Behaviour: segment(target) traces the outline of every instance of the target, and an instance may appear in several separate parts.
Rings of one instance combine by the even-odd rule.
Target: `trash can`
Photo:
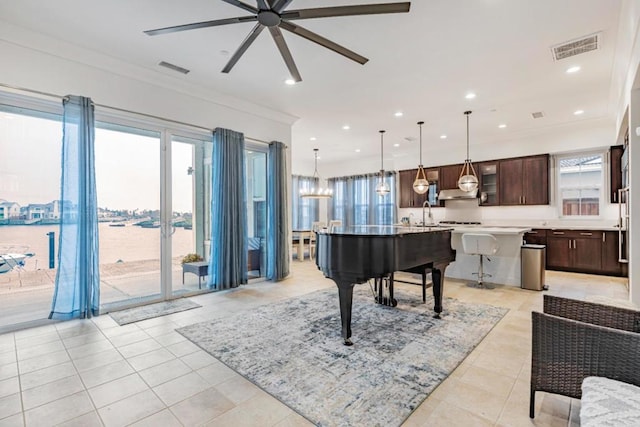
[[[545,282],[546,256],[546,245],[528,244],[523,244],[521,250],[521,285],[522,289],[535,290],[539,291],[547,289]]]

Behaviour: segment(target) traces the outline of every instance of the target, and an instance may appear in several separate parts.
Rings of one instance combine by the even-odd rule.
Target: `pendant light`
[[[458,186],[460,190],[467,192],[475,191],[478,187],[478,178],[474,168],[469,157],[469,116],[473,111],[465,111],[467,128],[467,140],[466,144],[467,150],[467,154],[466,159],[464,163],[458,180]]]
[[[379,133],[380,133],[381,155],[381,163],[380,178],[375,191],[381,196],[385,196],[390,192],[390,188],[389,184],[385,181],[384,177],[383,156],[383,136],[386,130],[380,130]]]
[[[424,124],[423,120],[416,123],[419,125],[420,133],[420,162],[416,177],[413,184],[413,188],[415,192],[419,194],[423,194],[427,192],[429,188],[429,184],[426,178],[426,175],[422,163],[422,125]]]
[[[318,150],[317,148],[314,148],[315,163],[315,167],[313,176],[314,180],[318,182],[318,188],[302,189],[300,191],[300,197],[304,198],[325,199],[331,198],[334,191],[328,188],[323,188],[320,184],[320,178],[317,170]]]

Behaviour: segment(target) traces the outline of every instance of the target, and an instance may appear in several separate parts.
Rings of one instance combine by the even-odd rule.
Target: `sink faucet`
[[[426,200],[425,200],[422,206],[422,222],[423,226],[426,226],[425,217],[425,207],[428,206],[428,212],[429,224],[433,224],[433,218],[431,210],[431,205],[428,199]]]

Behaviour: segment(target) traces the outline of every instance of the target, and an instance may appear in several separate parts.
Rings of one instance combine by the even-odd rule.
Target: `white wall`
[[[184,80],[123,62],[64,42],[50,39],[4,22],[0,21],[0,56],[3,60],[0,69],[0,84],[60,95],[80,95],[92,98],[94,103],[174,120],[208,128],[223,127],[242,132],[248,137],[266,141],[279,140],[291,147],[291,125],[296,121],[295,117],[241,100],[193,86]]]

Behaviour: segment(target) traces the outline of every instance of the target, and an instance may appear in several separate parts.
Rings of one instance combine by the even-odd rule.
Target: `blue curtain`
[[[266,274],[268,279],[278,281],[289,275],[288,207],[288,194],[287,189],[288,177],[286,165],[286,146],[280,142],[271,142],[269,148],[267,163],[267,250],[268,257]]]
[[[373,173],[328,179],[329,187],[333,189],[333,198],[329,200],[328,211],[330,220],[341,220],[344,225],[390,225],[396,223],[396,173],[388,170],[385,174],[385,180],[389,183],[391,191],[385,196],[379,195],[374,191],[379,180],[379,173]]]
[[[95,136],[93,103],[88,97],[69,96],[64,99],[61,195],[61,205],[59,210],[63,213],[60,226],[58,264],[50,319],[88,318],[99,314],[100,288],[98,250],[97,202],[95,176],[94,144]]]
[[[212,181],[211,190],[211,248],[208,272],[208,287],[217,290],[232,288],[247,283],[248,232],[247,223],[246,188],[245,189],[246,173],[244,150],[245,144],[243,133],[217,127],[213,133],[213,142],[211,172]]]
[[[293,175],[292,180],[292,230],[310,230],[312,227],[312,223],[319,220],[319,203],[318,199],[300,197],[300,190],[308,190],[312,188],[316,188],[319,184],[319,179],[312,177]]]

